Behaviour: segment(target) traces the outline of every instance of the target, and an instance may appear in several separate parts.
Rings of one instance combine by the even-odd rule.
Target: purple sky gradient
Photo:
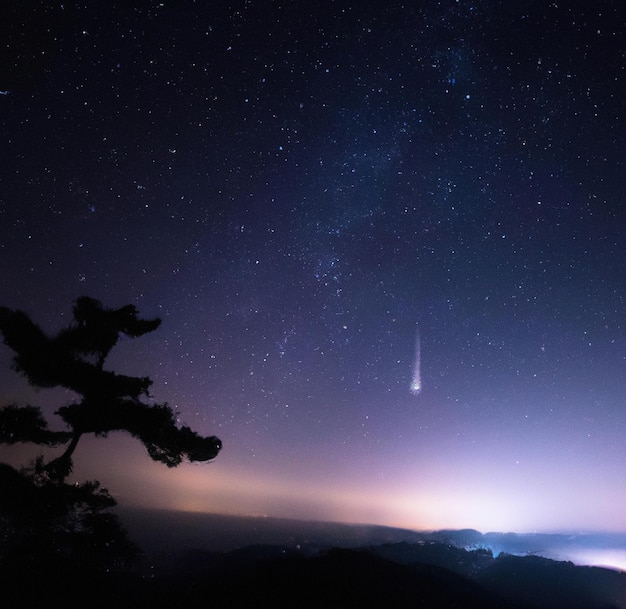
[[[626,394],[624,120],[626,65],[622,46],[626,9],[608,1],[577,8],[539,2],[424,2],[416,9],[396,3],[331,3],[326,9],[298,1],[264,10],[259,3],[139,3],[131,7],[51,7],[13,16],[6,40],[11,60],[0,81],[3,177],[0,183],[0,292],[2,305],[24,310],[51,332],[70,322],[72,300],[86,294],[111,307],[134,303],[144,316],[164,319],[156,333],[120,343],[105,364],[117,372],[152,376],[154,400],[175,406],[181,423],[221,438],[225,448],[213,463],[168,469],[151,461],[138,441],[120,434],[81,442],[75,457],[77,480],[99,478],[121,503],[203,511],[385,524],[421,529],[473,527],[485,531],[626,531]],[[49,416],[71,396],[58,391],[32,393],[10,367],[10,350],[0,347],[0,402],[39,403]],[[420,330],[422,391],[411,393],[417,326]],[[0,458],[27,459],[32,450],[0,448]]]

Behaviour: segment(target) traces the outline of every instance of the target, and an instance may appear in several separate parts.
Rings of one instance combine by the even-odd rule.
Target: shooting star
[[[416,332],[416,339],[415,356],[412,380],[410,390],[412,394],[417,395],[421,392],[422,388],[421,375],[421,349],[419,327]]]

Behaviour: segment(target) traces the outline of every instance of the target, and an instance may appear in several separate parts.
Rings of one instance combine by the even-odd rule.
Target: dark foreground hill
[[[431,565],[448,570],[477,584],[484,590],[509,603],[515,603],[520,607],[532,607],[538,609],[555,609],[626,608],[626,573],[598,567],[582,567],[566,561],[556,561],[534,555],[518,556],[502,554],[495,558],[489,550],[478,550],[468,551],[449,544],[431,542],[427,543],[407,543],[387,544],[367,548],[368,552],[396,563],[410,566]]]
[[[52,564],[45,572],[26,573],[7,567],[2,571],[2,608],[7,609],[29,609],[59,605],[66,608],[81,607],[116,609],[136,607],[167,608],[233,607],[310,608],[352,607],[359,608],[399,608],[420,607],[443,609],[454,607],[490,609],[521,609],[526,606],[510,602],[470,580],[445,569],[428,565],[400,565],[365,551],[334,549],[313,557],[292,554],[281,548],[254,547],[222,555],[214,554],[191,555],[179,561],[178,568],[156,573],[142,572],[90,572],[76,565],[72,570]]]
[[[182,601],[184,606],[192,606],[209,595],[217,606],[231,607],[314,608],[399,608],[420,607],[443,609],[455,607],[471,609],[521,609],[520,605],[511,603],[470,580],[445,569],[425,564],[406,566],[379,557],[367,551],[343,549],[333,549],[314,556],[304,556],[287,553],[283,548],[256,547],[233,553],[221,564],[213,563],[212,568],[195,570],[195,576],[163,578],[150,593],[155,594],[150,601],[161,601],[169,595],[173,603]],[[184,595],[172,594],[184,579]]]
[[[486,550],[466,550],[438,542],[420,543],[401,542],[354,549],[304,549],[259,545],[226,552],[186,551],[178,554],[175,561],[155,562],[147,559],[132,568],[111,564],[109,568],[94,568],[65,559],[29,562],[26,569],[16,564],[3,564],[0,574],[0,605],[4,609],[33,609],[59,605],[65,608],[121,609],[138,607],[187,609],[221,607],[288,608],[337,608],[516,609],[626,609],[626,574],[601,568],[579,567],[534,556],[519,557],[504,555],[495,558]]]
[[[180,608],[328,608],[517,609],[626,609],[626,573],[550,560],[533,554],[493,553],[490,547],[535,548],[556,543],[554,538],[483,534],[472,530],[421,533],[386,527],[262,519],[138,512],[124,515],[130,536],[142,548],[140,553],[110,544],[112,538],[104,528],[97,537],[71,534],[29,536],[27,542],[9,547],[0,534],[0,609],[35,609],[59,605],[67,609]]]

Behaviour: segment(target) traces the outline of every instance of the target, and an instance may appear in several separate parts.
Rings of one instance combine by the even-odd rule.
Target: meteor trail
[[[418,395],[421,391],[422,387],[421,376],[421,361],[420,363],[421,356],[420,333],[419,334],[419,327],[416,332],[416,340],[415,357],[414,364],[412,381],[411,385],[410,390],[414,395]]]

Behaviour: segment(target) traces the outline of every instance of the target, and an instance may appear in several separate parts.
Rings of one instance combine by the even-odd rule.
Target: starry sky
[[[44,2],[10,0],[2,5],[0,88],[0,293],[3,306],[25,310],[50,333],[71,322],[72,301],[85,294],[114,307],[133,302],[144,316],[164,319],[156,333],[119,343],[106,365],[119,373],[152,376],[154,400],[174,406],[181,424],[222,439],[224,448],[214,463],[167,468],[151,461],[138,441],[122,434],[82,440],[75,455],[75,478],[101,480],[121,504],[199,511],[383,524],[420,529],[467,527],[515,531],[626,530],[626,357],[625,280],[626,8],[619,2],[508,2],[504,0],[389,2],[222,1]],[[11,351],[0,346],[0,402],[37,403],[49,414],[73,397],[59,390],[34,392],[10,367]],[[0,448],[5,459],[26,459],[33,447]]]

